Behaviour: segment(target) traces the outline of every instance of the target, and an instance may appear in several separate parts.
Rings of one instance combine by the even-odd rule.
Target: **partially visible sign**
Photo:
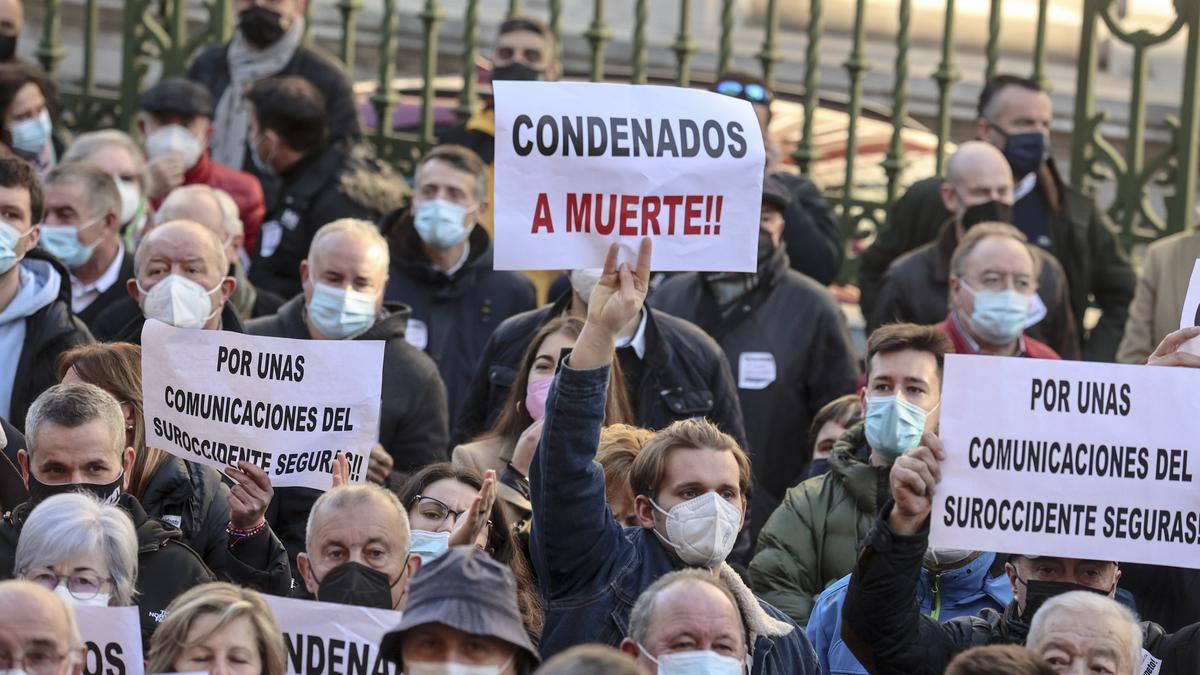
[[[144,671],[144,661],[138,607],[106,607],[74,606],[74,612],[77,624],[86,649],[83,673],[87,675],[142,675]]]
[[[382,637],[399,625],[402,612],[264,595],[272,609],[285,638],[287,654],[286,672],[290,675],[308,675],[318,673],[325,675],[395,675],[399,672],[397,666],[385,660],[379,649]]]

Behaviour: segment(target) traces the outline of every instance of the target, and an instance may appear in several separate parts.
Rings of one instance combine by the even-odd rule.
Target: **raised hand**
[[[376,444],[372,449],[368,461],[368,473],[367,477],[369,481],[382,485],[386,485],[386,482],[394,466],[394,461],[390,454],[380,444]]]
[[[617,335],[642,311],[649,288],[652,252],[652,244],[650,238],[642,238],[636,265],[633,269],[626,263],[618,267],[616,263],[619,245],[615,243],[610,247],[601,278],[589,298],[587,320],[571,356],[571,366],[578,369],[592,369],[606,364],[611,361]]]
[[[895,461],[890,471],[890,482],[894,504],[889,519],[889,525],[896,534],[913,535],[919,531],[932,510],[933,495],[937,484],[940,480],[940,461],[945,459],[944,449],[939,437],[927,431],[923,436],[921,445],[906,452]]]
[[[339,451],[336,455],[331,467],[332,481],[331,487],[337,487],[350,484],[350,465],[348,457],[344,452]]]
[[[450,546],[474,546],[490,523],[490,515],[497,496],[497,479],[495,470],[487,470],[481,488],[473,500],[469,508],[459,516],[451,533],[448,542]]]
[[[273,489],[268,475],[256,465],[249,462],[241,461],[236,468],[230,467],[225,469],[225,474],[237,483],[230,490],[229,498],[230,510],[230,523],[239,530],[252,530],[264,521],[267,509],[273,497]]]
[[[1148,358],[1147,365],[1200,368],[1200,356],[1180,350],[1182,346],[1190,340],[1200,335],[1200,327],[1189,327],[1177,330],[1167,335],[1158,346],[1154,353]]]

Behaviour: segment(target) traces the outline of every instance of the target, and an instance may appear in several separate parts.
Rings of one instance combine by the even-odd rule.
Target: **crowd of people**
[[[113,129],[77,133],[63,125],[56,88],[38,68],[14,58],[23,23],[20,1],[0,0],[0,580],[0,672],[80,674],[87,651],[73,612],[85,606],[137,607],[148,672],[288,673],[285,632],[266,597],[297,598],[404,612],[376,647],[401,673],[434,674],[1007,674],[1082,673],[1190,675],[1200,672],[1200,585],[1190,569],[997,551],[930,548],[929,518],[945,452],[938,430],[946,354],[1105,361],[1200,368],[1200,358],[1181,348],[1200,328],[1175,330],[1200,235],[1180,233],[1152,245],[1139,279],[1102,208],[1063,180],[1050,153],[1051,99],[1034,80],[999,74],[981,90],[974,138],[959,142],[942,175],[919,181],[897,200],[858,272],[869,337],[860,356],[832,292],[847,245],[815,183],[786,166],[770,129],[773,93],[763,80],[745,72],[720,73],[711,91],[752,104],[766,149],[755,272],[654,273],[652,241],[642,240],[636,262],[618,264],[615,244],[604,267],[529,274],[493,269],[495,114],[490,97],[402,175],[368,151],[350,82],[338,60],[304,42],[303,0],[233,0],[238,22],[230,42],[201,51],[184,76],[162,79],[139,94],[136,135]],[[328,490],[277,486],[251,461],[214,470],[148,444],[140,342],[147,319],[186,329],[304,340],[370,340],[384,343],[379,432],[361,483],[352,483],[344,454],[331,464]],[[554,80],[562,73],[552,32],[536,18],[513,17],[501,24],[492,52],[491,80]]]

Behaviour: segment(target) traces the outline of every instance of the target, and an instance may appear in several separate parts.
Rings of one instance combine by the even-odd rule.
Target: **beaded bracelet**
[[[261,532],[266,527],[266,521],[264,520],[251,529],[242,529],[235,527],[231,521],[226,526],[226,531],[231,540],[243,540],[253,537]]]

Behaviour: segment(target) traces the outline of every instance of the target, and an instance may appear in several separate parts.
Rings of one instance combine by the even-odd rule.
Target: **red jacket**
[[[975,354],[979,353],[972,345],[974,341],[962,330],[952,311],[945,320],[936,326],[949,337],[953,344],[955,353],[962,354]],[[1061,360],[1059,354],[1050,347],[1043,343],[1022,333],[1018,338],[1020,347],[1016,356],[1032,358]]]
[[[265,202],[262,188],[257,178],[249,173],[222,165],[212,161],[206,150],[195,165],[184,174],[183,185],[203,184],[227,192],[233,199],[239,209],[239,215],[244,227],[244,248],[248,253],[253,253],[261,224],[265,214]],[[161,205],[163,199],[156,199],[153,204],[156,209]]]

